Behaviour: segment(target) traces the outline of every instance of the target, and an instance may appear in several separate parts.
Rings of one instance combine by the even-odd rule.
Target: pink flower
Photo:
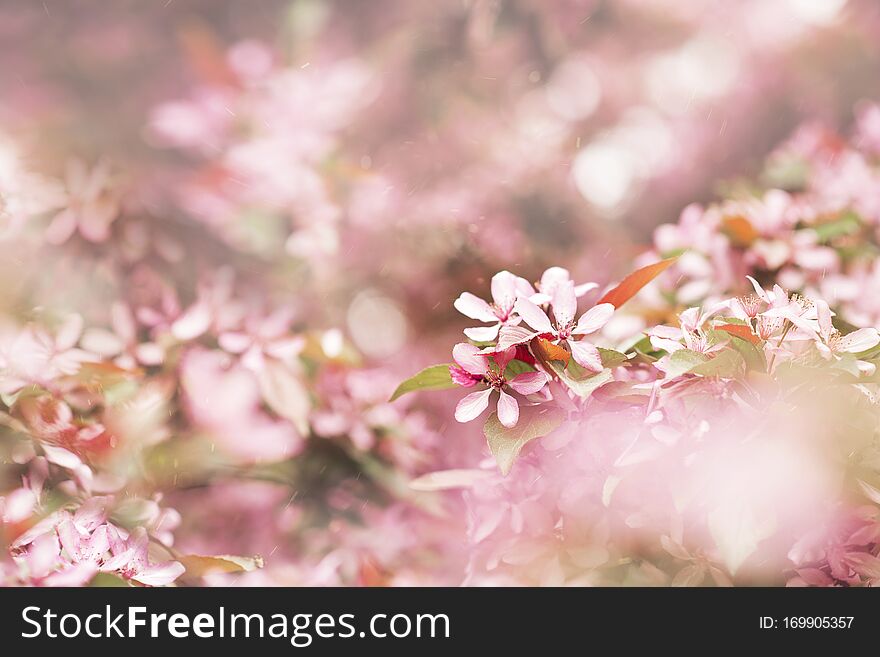
[[[492,305],[468,292],[462,293],[454,303],[454,307],[465,316],[494,325],[486,327],[465,328],[464,333],[469,339],[479,342],[486,342],[494,340],[502,326],[517,326],[521,320],[514,313],[514,307],[518,297],[534,295],[534,289],[526,280],[507,271],[501,271],[494,275],[491,282]]]
[[[136,528],[126,540],[122,540],[117,532],[110,531],[110,548],[113,555],[103,563],[101,570],[107,572],[115,572],[124,578],[148,586],[160,586],[170,584],[186,571],[184,567],[180,562],[171,561],[155,564],[150,563],[148,555],[149,538],[144,528]]]
[[[815,335],[815,345],[825,360],[840,359],[839,353],[858,353],[876,346],[880,341],[880,335],[875,328],[862,328],[843,336],[832,324],[832,313],[827,303],[823,300],[817,300],[815,304],[818,318],[818,330]],[[862,361],[857,361],[859,369],[870,375],[876,369],[873,364]]]
[[[282,309],[264,317],[251,316],[246,319],[242,330],[222,332],[218,337],[218,344],[227,352],[240,355],[242,364],[253,372],[264,369],[266,357],[289,362],[301,352],[305,344],[304,337],[290,335],[289,325],[292,313],[287,309]]]
[[[519,407],[516,399],[504,391],[505,385],[522,395],[534,394],[542,389],[546,382],[546,376],[541,372],[524,372],[509,380],[505,377],[504,372],[509,362],[513,359],[516,350],[512,347],[504,351],[495,352],[494,359],[497,370],[490,366],[489,358],[476,347],[467,343],[458,343],[453,350],[453,355],[456,365],[450,366],[450,372],[455,382],[465,387],[471,387],[479,383],[485,383],[488,387],[484,390],[467,395],[458,403],[455,413],[456,420],[463,423],[473,420],[484,412],[488,406],[491,393],[496,390],[500,393],[497,409],[499,421],[508,428],[515,426],[519,418]]]
[[[530,300],[537,305],[543,305],[551,302],[557,288],[562,285],[566,285],[572,280],[569,271],[561,267],[550,267],[543,273],[540,281],[537,285],[537,292],[530,296]],[[590,291],[598,287],[598,283],[588,282],[574,287],[576,297],[580,298]]]
[[[703,327],[707,320],[720,309],[728,307],[727,301],[716,305],[704,313],[698,308],[690,308],[679,314],[680,328],[662,325],[649,329],[648,334],[652,346],[656,349],[665,351],[670,354],[682,349],[686,349],[700,353],[708,354],[723,348],[722,344],[711,345],[708,337]]]
[[[111,223],[117,218],[120,209],[118,197],[109,190],[110,177],[106,165],[100,164],[89,171],[81,160],[73,160],[68,164],[67,179],[68,200],[65,208],[55,215],[45,234],[48,242],[52,244],[63,244],[78,230],[85,239],[91,242],[104,242],[109,236]]]
[[[500,351],[528,341],[537,336],[567,344],[575,361],[582,366],[594,372],[600,372],[603,367],[598,350],[591,342],[584,340],[575,341],[572,337],[589,335],[601,329],[609,320],[614,310],[614,305],[606,303],[600,304],[587,311],[575,322],[577,300],[574,283],[569,280],[555,287],[552,305],[553,320],[539,307],[527,298],[522,297],[515,303],[515,310],[520,316],[535,331],[530,331],[521,327],[510,327],[502,331],[498,346]]]
[[[85,331],[81,343],[89,352],[112,359],[118,366],[132,370],[138,363],[148,366],[161,365],[165,357],[165,350],[159,343],[151,341],[138,342],[138,326],[130,307],[123,302],[116,302],[111,307],[111,329],[91,328]]]
[[[29,326],[20,331],[14,331],[4,335],[0,334],[0,392],[12,394],[28,385],[50,386],[54,380],[62,376],[74,374],[79,370],[82,363],[97,360],[94,356],[83,350],[75,347],[81,335],[83,322],[80,315],[69,315],[54,336],[50,334],[41,327]]]

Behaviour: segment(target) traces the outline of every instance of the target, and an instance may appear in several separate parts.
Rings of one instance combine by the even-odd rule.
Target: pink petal
[[[218,343],[221,348],[226,351],[235,354],[241,354],[251,346],[253,340],[248,334],[241,332],[230,331],[222,333],[218,337]]]
[[[83,210],[80,220],[79,228],[82,235],[86,240],[97,243],[105,241],[109,237],[111,225],[116,216],[117,208],[115,204],[111,201],[98,200],[89,205],[90,206]]]
[[[165,351],[160,345],[150,342],[139,344],[135,349],[135,353],[138,360],[143,364],[149,366],[153,366],[161,364],[164,360],[165,356]]]
[[[180,563],[175,561],[172,561],[161,564],[151,565],[144,568],[136,575],[132,579],[143,584],[150,586],[161,586],[169,584],[178,578],[185,572],[185,567]]]
[[[268,355],[283,361],[290,361],[301,353],[305,345],[305,340],[300,336],[292,336],[294,337],[281,338],[274,340],[265,347],[265,350]]]
[[[554,331],[547,314],[531,301],[525,298],[519,298],[514,306],[515,310],[529,326],[540,333],[553,333]]]
[[[126,343],[131,343],[135,341],[137,329],[133,315],[129,306],[123,303],[117,302],[111,306],[111,324],[115,333]]]
[[[823,337],[827,338],[829,336],[833,333],[832,313],[826,301],[819,299],[815,303],[817,313],[819,329]]]
[[[193,339],[200,336],[209,328],[211,321],[211,315],[210,310],[207,304],[203,302],[197,302],[188,309],[172,324],[171,329],[172,333],[178,340],[185,341]]]
[[[556,266],[546,269],[542,275],[540,282],[540,287],[543,293],[552,293],[553,289],[559,284],[567,282],[571,280],[570,272],[564,268]]]
[[[575,295],[574,286],[573,282],[569,280],[560,283],[556,286],[553,292],[552,309],[558,327],[566,327],[571,324],[577,311],[577,299]]]
[[[0,520],[12,523],[19,522],[28,518],[31,514],[36,504],[37,500],[32,491],[27,488],[19,488],[6,496],[5,501],[0,508]]]
[[[67,241],[73,234],[77,225],[76,216],[70,209],[65,209],[58,213],[54,218],[46,230],[44,236],[47,242],[54,245],[60,245]]]
[[[573,333],[583,335],[592,333],[602,328],[610,319],[615,309],[612,304],[604,303],[593,307],[581,316]]]
[[[78,561],[80,556],[80,549],[81,537],[74,524],[71,520],[65,520],[56,527],[56,531],[62,547],[74,561]]]
[[[468,292],[463,292],[455,301],[453,305],[459,312],[470,318],[482,321],[493,322],[498,319],[487,302],[473,294]]]
[[[463,333],[470,339],[476,342],[491,342],[497,337],[501,324],[497,322],[494,326],[466,328]]]
[[[864,351],[873,347],[880,342],[880,335],[876,329],[872,328],[863,328],[857,330],[842,337],[838,341],[836,346],[838,351],[842,351],[854,353]]]
[[[499,390],[500,394],[499,400],[497,406],[497,412],[499,420],[504,427],[511,428],[517,424],[519,417],[519,408],[516,399],[502,390]]]
[[[598,288],[598,283],[593,282],[590,282],[575,286],[575,293],[577,297],[583,296],[594,289]]]
[[[64,568],[47,576],[42,582],[45,586],[56,587],[78,587],[86,585],[98,572],[98,567],[94,562],[84,561]]]
[[[453,349],[453,357],[457,364],[468,373],[481,376],[487,372],[489,368],[487,356],[481,354],[479,349],[475,346],[467,343],[457,343]]]
[[[43,444],[42,447],[48,461],[55,464],[68,469],[77,467],[82,463],[78,456],[66,449],[59,447],[46,444]]]
[[[501,350],[505,350],[511,347],[528,342],[538,334],[523,327],[519,326],[505,326],[501,329],[498,343],[496,349]]]
[[[456,408],[455,413],[455,419],[459,422],[468,422],[474,419],[484,412],[488,406],[489,401],[489,397],[493,389],[488,387],[486,390],[472,393],[461,399]]]
[[[600,355],[596,347],[586,340],[570,341],[568,343],[574,360],[583,367],[591,371],[600,372],[603,368]]]
[[[118,335],[106,329],[100,328],[90,328],[84,334],[82,340],[82,345],[84,349],[94,354],[106,357],[111,357],[120,354],[126,345]]]
[[[55,341],[55,348],[59,351],[63,351],[72,348],[80,338],[83,328],[84,322],[82,317],[78,314],[74,313],[67,316],[56,334]]]
[[[509,363],[516,355],[516,347],[510,347],[503,350],[497,350],[494,354],[494,360],[502,374]]]
[[[509,308],[513,306],[517,296],[517,277],[507,270],[496,273],[491,280],[491,294],[496,305],[501,308]]]
[[[517,392],[524,395],[534,394],[541,390],[547,382],[547,377],[543,372],[526,372],[518,375],[508,382],[510,387]]]
[[[747,275],[747,279],[751,282],[757,296],[765,302],[770,303],[771,299],[767,293],[753,277]]]
[[[457,365],[450,365],[449,368],[450,375],[454,383],[463,387],[472,387],[482,379],[467,372]],[[313,427],[316,421],[312,419]]]

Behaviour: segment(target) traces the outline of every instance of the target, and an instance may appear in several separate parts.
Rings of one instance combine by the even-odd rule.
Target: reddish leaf
[[[731,324],[725,324],[714,327],[718,330],[727,332],[736,337],[756,345],[760,345],[761,341],[759,337],[755,335],[749,327],[745,325]]]
[[[532,348],[536,356],[540,359],[547,361],[561,361],[567,366],[570,359],[570,354],[566,349],[543,338],[537,337],[532,340]]]
[[[740,215],[729,215],[722,218],[722,230],[729,238],[734,245],[744,247],[751,245],[759,236],[757,231],[747,218]]]
[[[640,291],[645,286],[677,260],[677,256],[650,264],[626,276],[617,286],[609,290],[596,304],[609,303],[618,308]]]
[[[363,556],[361,560],[359,576],[359,582],[361,586],[368,587],[388,587],[390,579],[390,574],[378,565],[375,560],[367,556]]]

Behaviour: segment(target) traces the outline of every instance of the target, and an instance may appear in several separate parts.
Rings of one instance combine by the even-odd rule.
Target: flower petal
[[[575,293],[578,298],[599,287],[597,283],[593,282],[589,282],[579,285],[575,286]]]
[[[526,372],[518,375],[509,381],[509,386],[517,392],[524,395],[533,394],[541,390],[547,382],[547,378],[544,373],[536,371],[537,372]]]
[[[54,245],[59,245],[64,243],[72,236],[76,229],[77,225],[77,218],[73,211],[69,209],[64,209],[55,216],[43,235],[48,243]]]
[[[600,355],[596,347],[585,339],[578,341],[569,341],[568,343],[571,350],[572,356],[577,363],[583,367],[591,371],[598,372],[602,371],[603,367]]]
[[[576,334],[584,335],[592,333],[602,328],[610,319],[615,309],[613,305],[608,303],[604,303],[593,307],[582,315],[578,321],[577,326],[572,332]]]
[[[171,331],[175,338],[182,341],[188,341],[200,336],[207,331],[211,324],[212,317],[210,307],[204,302],[201,301],[194,304],[189,308],[178,318],[171,324]]]
[[[558,327],[566,327],[571,324],[577,311],[577,300],[574,289],[574,283],[569,280],[558,283],[555,287],[552,294],[553,298],[552,303],[553,313]]]
[[[453,349],[453,357],[457,364],[468,373],[481,376],[487,372],[489,368],[487,356],[481,354],[479,349],[475,346],[467,343],[457,343]]]
[[[516,399],[502,390],[499,390],[500,394],[499,400],[497,406],[497,412],[499,420],[504,427],[511,428],[517,424],[519,417],[519,408]]]
[[[499,322],[491,326],[468,328],[464,330],[464,334],[470,339],[476,342],[488,342],[492,341],[497,337],[499,329],[501,325]]]
[[[554,332],[551,323],[547,314],[531,301],[525,298],[520,298],[516,303],[514,308],[517,313],[522,317],[524,321],[536,331],[550,333]]]
[[[493,389],[488,387],[487,389],[469,394],[460,400],[455,411],[455,419],[459,422],[463,423],[468,422],[474,419],[484,412],[488,406],[489,401],[489,397]]]
[[[524,279],[515,275],[508,271],[504,270],[495,274],[492,279],[491,284],[491,291],[494,303],[500,308],[504,309],[508,309],[512,308],[518,296],[528,296],[535,292],[530,284]]]
[[[488,322],[496,321],[497,319],[489,304],[472,293],[464,292],[455,301],[453,305],[461,313],[470,318]]]
[[[514,346],[526,343],[538,334],[520,326],[504,326],[501,330],[496,350],[502,351]]]
[[[835,346],[837,351],[842,351],[856,353],[867,350],[876,345],[880,342],[880,334],[875,328],[861,328],[840,338]]]
[[[142,584],[150,586],[161,586],[169,584],[175,580],[185,572],[185,568],[181,563],[174,561],[170,561],[165,563],[147,566],[131,578]]]
[[[496,350],[494,354],[494,359],[497,366],[498,366],[499,372],[503,373],[510,361],[513,360],[516,354],[516,347],[508,347],[510,348]]]

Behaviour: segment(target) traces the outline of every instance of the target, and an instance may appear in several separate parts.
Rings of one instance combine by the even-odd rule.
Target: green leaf
[[[628,360],[626,355],[615,350],[602,348],[600,347],[598,350],[604,367],[608,368],[612,368],[620,366]]]
[[[745,362],[739,352],[734,349],[726,349],[719,352],[712,358],[690,369],[690,373],[710,377],[734,378],[742,374],[744,370]]]
[[[674,378],[689,372],[694,368],[706,362],[707,358],[705,355],[688,349],[682,349],[672,353],[669,357],[666,372],[667,378]]]
[[[644,336],[625,351],[627,355],[631,353],[648,359],[655,360],[658,354],[662,354],[662,352],[658,352],[653,346],[648,336]]]
[[[732,336],[729,343],[742,357],[748,369],[761,372],[765,372],[767,368],[766,359],[763,350],[758,348],[753,344],[739,338]]]
[[[848,213],[835,220],[814,226],[813,229],[817,236],[819,241],[823,243],[830,241],[837,237],[852,235],[858,232],[861,228],[862,224],[858,216],[852,213]]]
[[[849,353],[840,353],[838,360],[837,358],[831,367],[842,370],[857,379],[860,377],[861,373],[858,367],[856,355]]]
[[[613,378],[611,370],[607,368],[596,374],[582,367],[572,360],[566,369],[560,362],[551,362],[549,365],[565,385],[576,394],[583,398],[589,397],[594,390],[608,382]]]
[[[545,406],[522,407],[517,425],[511,428],[504,427],[499,421],[496,412],[490,415],[484,426],[484,432],[490,449],[503,475],[507,475],[524,446],[532,440],[545,436],[560,426],[565,416],[564,412],[557,408]]]
[[[130,586],[128,582],[120,577],[110,573],[106,573],[98,572],[88,585],[90,587],[104,588],[111,587],[128,587]]]
[[[520,374],[535,371],[535,368],[526,362],[520,360],[514,359],[507,366],[505,370],[505,376],[508,380]]]
[[[438,364],[426,368],[401,383],[394,392],[389,401],[393,402],[401,396],[410,392],[421,390],[442,390],[452,388],[456,385],[452,379],[449,370],[450,364]]]

